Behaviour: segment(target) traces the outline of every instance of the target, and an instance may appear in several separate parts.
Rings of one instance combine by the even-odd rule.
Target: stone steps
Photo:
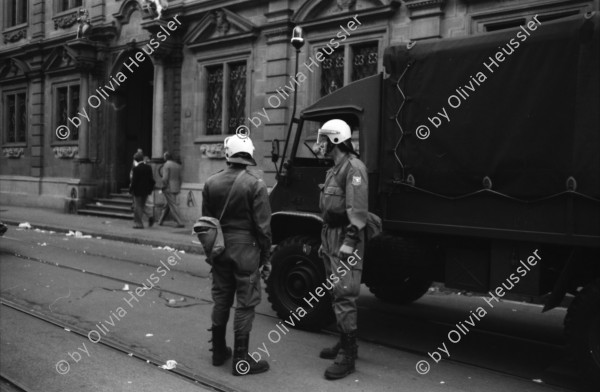
[[[133,199],[126,189],[121,189],[121,193],[111,193],[108,198],[102,198],[94,199],[91,203],[87,203],[84,207],[78,210],[78,214],[82,215],[108,217],[109,218],[124,219],[133,220],[133,213],[132,209]]]

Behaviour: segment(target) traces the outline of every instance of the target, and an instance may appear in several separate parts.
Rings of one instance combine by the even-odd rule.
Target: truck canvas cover
[[[394,46],[385,51],[384,64],[389,77],[384,81],[382,150],[380,191],[391,195],[387,205],[394,201],[412,202],[412,212],[391,206],[397,222],[439,223],[446,225],[486,226],[567,234],[580,234],[589,239],[600,240],[600,64],[599,15],[579,15],[558,21],[537,21],[532,29],[525,27],[457,39],[447,39]],[[419,200],[428,203],[429,214],[423,214],[424,205],[419,209]],[[447,211],[448,207],[456,208],[450,215]]]

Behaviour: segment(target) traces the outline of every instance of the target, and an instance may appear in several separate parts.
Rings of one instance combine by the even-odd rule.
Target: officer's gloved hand
[[[262,250],[261,249],[259,266],[261,266],[270,262],[271,253],[270,250]]]
[[[261,276],[265,282],[266,281],[267,281],[271,273],[272,267],[272,266],[270,262],[266,262],[268,263],[263,264],[260,269],[261,271]]]
[[[348,245],[344,244],[340,247],[339,254],[339,258],[343,261],[347,260],[353,253],[354,252],[354,248]]]

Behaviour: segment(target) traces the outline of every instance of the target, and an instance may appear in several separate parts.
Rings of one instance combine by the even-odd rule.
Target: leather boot
[[[350,333],[341,333],[341,347],[333,364],[326,369],[325,374],[325,378],[329,380],[339,379],[347,376],[355,371],[355,360],[357,353],[356,335],[355,331]]]
[[[338,353],[341,348],[341,337],[340,337],[334,346],[322,349],[319,355],[320,358],[329,359],[334,359],[337,357]]]
[[[223,365],[226,360],[232,356],[232,352],[231,348],[226,346],[226,342],[225,338],[226,334],[226,326],[215,326],[213,325],[211,329],[212,333],[212,350],[212,362],[213,366],[219,366]]]
[[[340,337],[334,346],[325,348],[321,350],[320,355],[319,353],[320,358],[327,359],[334,359],[337,357],[338,353],[341,348],[341,337]],[[354,359],[358,359],[357,350],[356,348]]]
[[[241,334],[235,333],[234,352],[234,356],[232,364],[232,374],[235,376],[241,376],[249,374],[257,374],[265,372],[269,369],[269,364],[264,360],[255,361],[248,353],[249,341],[249,333]]]

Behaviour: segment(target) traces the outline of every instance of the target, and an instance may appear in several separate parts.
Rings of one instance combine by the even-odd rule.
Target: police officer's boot
[[[342,378],[354,372],[355,370],[355,360],[357,353],[356,335],[355,331],[350,333],[341,333],[341,347],[333,364],[326,369],[325,374],[325,378],[329,380],[338,379]]]
[[[265,372],[269,369],[269,363],[263,360],[256,361],[248,354],[249,340],[249,333],[241,334],[235,333],[234,354],[232,365],[232,374],[235,376],[241,376],[249,374],[257,374]]]
[[[338,353],[341,348],[341,336],[333,347],[328,347],[321,350],[320,355],[319,353],[320,358],[329,359],[334,359],[337,357]]]
[[[340,338],[336,343],[334,346],[325,348],[321,350],[320,355],[319,353],[320,358],[329,359],[335,359],[337,356],[342,344],[341,340],[341,336]],[[354,359],[358,359],[358,352],[357,350],[358,346],[356,346],[355,354]]]
[[[225,338],[226,334],[226,326],[217,326],[213,325],[211,329],[212,333],[212,360],[213,366],[221,366],[226,360],[232,356],[232,352],[231,348],[226,346],[226,342]]]

